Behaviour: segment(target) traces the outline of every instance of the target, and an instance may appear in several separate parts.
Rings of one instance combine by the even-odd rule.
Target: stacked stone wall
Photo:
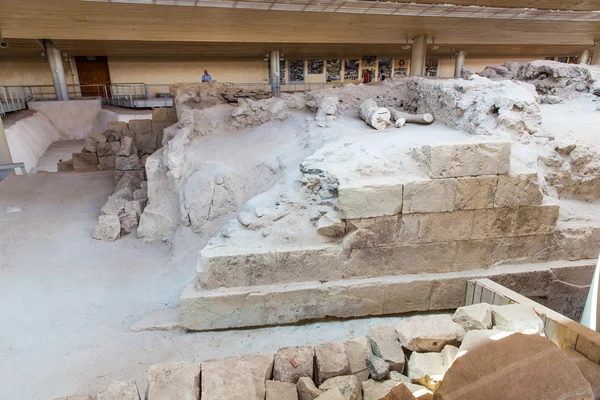
[[[207,247],[201,251],[199,266],[201,288],[209,289],[278,284],[312,280],[327,281],[395,275],[449,272],[488,268],[498,263],[539,261],[550,259],[559,207],[555,204],[544,203],[537,173],[517,168],[510,169],[510,142],[488,142],[471,144],[428,146],[412,151],[427,177],[411,180],[403,176],[377,177],[339,184],[337,189],[339,214],[344,224],[344,237],[339,242],[316,246],[273,248],[243,248],[232,246]]]

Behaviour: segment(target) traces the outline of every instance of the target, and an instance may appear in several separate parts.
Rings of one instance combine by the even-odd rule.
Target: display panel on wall
[[[304,60],[290,60],[289,63],[289,78],[290,82],[303,82],[304,80]]]
[[[433,76],[431,77],[437,76],[438,66],[438,59],[436,58],[428,58],[427,60],[426,58],[425,69],[425,75],[428,76]]]
[[[345,60],[344,63],[344,80],[347,80],[354,81],[358,79],[359,65],[359,60]]]
[[[379,60],[379,64],[378,71],[379,69],[380,79],[382,74],[385,75],[386,79],[391,77],[392,69],[392,62],[391,58],[386,60]]]
[[[341,81],[341,60],[327,60],[327,65],[326,69],[327,73],[327,82],[332,82]]]
[[[408,63],[405,59],[400,59],[395,61],[394,70],[394,76],[404,76],[408,75],[408,70],[407,65],[408,67]]]
[[[377,56],[363,56],[362,59],[362,63],[361,67],[363,68],[367,68],[376,67]]]
[[[323,74],[324,70],[324,61],[322,60],[308,60],[308,74],[311,75],[318,75]]]

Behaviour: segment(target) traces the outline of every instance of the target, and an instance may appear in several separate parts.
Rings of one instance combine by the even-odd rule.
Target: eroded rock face
[[[241,129],[262,124],[271,121],[282,121],[288,118],[291,110],[299,110],[303,108],[306,101],[297,95],[282,94],[280,97],[275,97],[261,100],[241,99],[238,100],[238,105],[231,114],[233,128]]]
[[[495,80],[517,80],[526,82],[533,85],[538,92],[544,95],[551,95],[558,94],[565,95],[576,92],[593,92],[597,89],[600,78],[600,71],[593,67],[583,64],[570,64],[545,60],[537,60],[529,62],[507,62],[502,65],[489,65],[478,75]]]
[[[508,81],[496,82],[473,74],[469,80],[432,80],[420,78],[412,78],[408,81],[409,105],[410,111],[421,113],[431,113],[437,122],[478,135],[489,135],[506,130],[520,134],[532,134],[538,132],[540,128],[541,118],[539,114],[539,106],[535,98],[528,90],[513,82]]]
[[[516,333],[507,337],[476,348],[459,357],[447,372],[435,395],[436,399],[444,400],[473,398],[478,399],[496,398],[500,392],[504,400],[530,399],[534,400],[553,399],[594,399],[592,389],[579,370],[552,341],[536,335],[525,335]]]
[[[224,399],[235,400],[264,400],[266,395],[265,381],[271,377],[273,369],[273,356],[263,353],[254,353],[241,356],[230,357],[225,359],[204,362],[202,365],[202,389],[201,398],[204,400],[220,400]]]

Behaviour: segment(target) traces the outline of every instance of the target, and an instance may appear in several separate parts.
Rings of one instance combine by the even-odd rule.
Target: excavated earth
[[[547,62],[533,62],[511,66],[520,72],[507,77],[456,79],[405,78],[372,85],[348,85],[301,94],[286,94],[262,100],[240,99],[236,108],[225,102],[221,85],[177,84],[173,89],[179,122],[165,130],[166,145],[146,160],[149,202],[140,219],[139,238],[172,240],[175,252],[185,251],[188,243],[206,243],[199,256],[198,277],[183,293],[181,304],[184,327],[199,330],[296,322],[314,318],[377,315],[456,308],[462,304],[466,280],[485,275],[576,319],[581,312],[594,264],[600,245],[598,144],[594,141],[600,116],[597,99],[598,69]],[[358,108],[365,99],[374,99],[379,107],[390,107],[414,113],[432,113],[434,125],[408,124],[376,131],[358,118]],[[406,298],[390,298],[388,293],[406,291]],[[551,92],[557,104],[543,100]],[[422,291],[428,294],[417,302],[414,297]],[[382,295],[365,295],[383,290]]]

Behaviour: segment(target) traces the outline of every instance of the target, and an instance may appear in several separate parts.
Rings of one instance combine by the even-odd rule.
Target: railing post
[[[13,110],[16,110],[13,94],[13,90],[9,89],[9,93]]]

